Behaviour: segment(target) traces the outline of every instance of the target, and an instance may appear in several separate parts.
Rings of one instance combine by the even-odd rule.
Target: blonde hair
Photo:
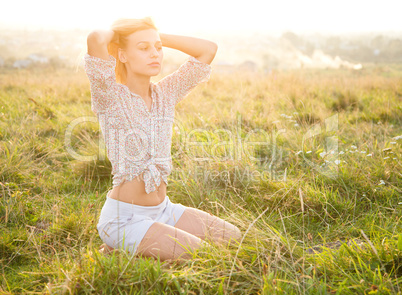
[[[153,29],[157,30],[157,29],[153,21],[150,17],[146,17],[141,19],[135,19],[121,18],[113,22],[111,26],[111,30],[115,32],[115,39],[108,44],[108,50],[109,54],[113,56],[116,60],[116,66],[115,70],[116,76],[116,80],[118,83],[125,84],[127,76],[125,64],[120,61],[118,55],[118,48],[126,49],[127,44],[128,40],[128,36],[133,33],[142,30]]]

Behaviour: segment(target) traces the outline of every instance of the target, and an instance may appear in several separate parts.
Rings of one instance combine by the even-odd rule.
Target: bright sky
[[[400,18],[401,7],[396,0],[384,0],[380,1],[344,0],[331,1],[315,0],[278,0],[274,1],[266,0],[245,0],[241,1],[213,0],[186,1],[182,0],[125,0],[105,1],[67,0],[63,1],[45,0],[27,1],[9,0],[2,4],[2,10],[0,24],[12,27],[61,29],[78,28],[88,29],[103,27],[107,29],[114,19],[121,17],[138,17],[151,16],[162,33],[185,33],[189,32],[210,33],[226,33],[258,31],[281,32],[288,30],[295,32],[332,32],[336,33],[355,32],[402,31],[402,22]]]

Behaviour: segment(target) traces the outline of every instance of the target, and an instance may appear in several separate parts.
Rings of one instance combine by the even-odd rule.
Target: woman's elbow
[[[93,31],[89,33],[87,37],[87,42],[90,43],[95,44],[93,43],[97,44],[100,44],[102,41],[102,37],[100,33],[98,32],[100,31]]]
[[[205,52],[203,56],[204,57],[200,57],[205,63],[210,64],[213,60],[214,59],[218,49],[218,45],[216,43],[212,42],[210,42],[208,46],[208,48]]]
[[[211,50],[216,53],[218,49],[218,45],[214,42],[210,41],[211,43],[210,42],[211,46]]]
[[[210,45],[210,53],[213,57],[214,58],[216,54],[218,49],[218,45],[215,42],[211,42]]]

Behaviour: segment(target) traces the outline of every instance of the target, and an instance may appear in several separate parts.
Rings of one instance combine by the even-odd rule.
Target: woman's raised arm
[[[108,52],[108,44],[114,39],[114,35],[115,33],[111,30],[95,30],[88,34],[87,41],[88,53],[89,55],[107,60],[109,59]]]
[[[214,58],[218,48],[217,44],[211,41],[203,39],[192,37],[175,35],[160,33],[159,35],[161,39],[162,45],[167,47],[181,51],[196,58],[198,60],[207,64],[210,64]]]

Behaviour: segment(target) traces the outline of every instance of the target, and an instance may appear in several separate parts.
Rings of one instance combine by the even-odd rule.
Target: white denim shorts
[[[158,222],[173,226],[175,225],[185,211],[186,207],[180,204],[171,202],[167,195],[163,202],[156,206],[140,206],[116,200],[109,197],[110,191],[106,194],[106,200],[102,208],[97,227],[101,240],[109,246],[118,249],[123,249],[133,254],[136,252],[139,244],[153,223]]]

